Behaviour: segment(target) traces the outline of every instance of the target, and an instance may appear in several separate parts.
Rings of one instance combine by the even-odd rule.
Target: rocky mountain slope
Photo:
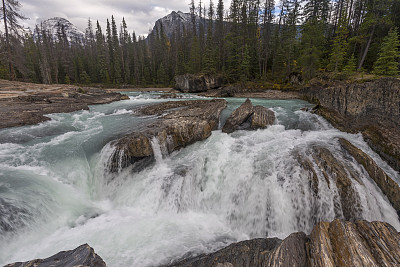
[[[56,17],[45,20],[41,23],[44,28],[45,29],[50,32],[53,37],[56,38],[61,31],[61,27],[64,27],[67,37],[69,41],[74,40],[83,40],[85,37],[85,33],[80,30],[68,20],[64,18],[59,17]]]
[[[163,30],[167,37],[171,38],[173,34],[179,32],[183,33],[183,29],[188,29],[191,25],[191,17],[190,13],[184,13],[180,11],[176,12],[177,11],[172,11],[172,13],[156,21],[152,31],[149,35],[149,37],[157,31],[161,31],[162,26]],[[207,20],[203,19],[196,15],[196,26],[198,30],[201,24],[205,28],[207,25]]]

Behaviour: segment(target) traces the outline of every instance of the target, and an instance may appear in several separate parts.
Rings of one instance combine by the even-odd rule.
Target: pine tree
[[[113,65],[114,71],[114,84],[118,84],[122,82],[121,69],[122,71],[121,52],[120,45],[116,23],[114,17],[112,16],[111,24],[112,38],[112,44],[114,63],[114,67]]]
[[[399,62],[398,60],[400,57],[399,47],[400,45],[398,33],[398,28],[392,28],[387,35],[382,43],[380,51],[378,55],[378,58],[374,65],[373,73],[379,75],[395,76],[399,74]]]
[[[96,47],[97,55],[96,62],[97,76],[95,80],[98,82],[105,83],[110,83],[110,79],[107,66],[106,48],[105,43],[105,39],[100,25],[98,21],[97,20],[96,29]]]
[[[213,38],[213,28],[214,8],[213,3],[211,0],[208,12],[208,23],[207,34],[205,51],[204,58],[204,69],[203,67],[204,72],[209,73],[214,73],[216,70],[216,63],[214,59]]]
[[[11,35],[15,34],[18,38],[19,34],[19,30],[23,28],[18,22],[18,20],[24,20],[28,19],[18,12],[21,6],[18,0],[2,0],[2,6],[0,10],[4,25],[6,42],[6,50],[8,56],[9,74],[10,79],[13,80],[15,79],[15,75],[13,57],[12,53],[11,40]]]
[[[353,53],[350,59],[349,59],[347,63],[344,67],[343,69],[343,73],[349,75],[353,74],[356,70],[356,59]]]
[[[215,40],[217,51],[217,63],[216,61],[217,67],[217,71],[222,71],[224,68],[225,49],[224,34],[224,4],[223,0],[218,0],[217,10],[216,27]]]
[[[326,7],[328,4],[328,0],[312,0],[305,4],[304,13],[305,21],[302,26],[301,45],[301,49],[299,61],[303,75],[305,79],[310,79],[314,77],[321,64],[321,60],[324,46],[326,42],[324,31],[328,23],[327,19],[328,15],[327,14],[328,11]]]
[[[342,71],[343,66],[348,50],[348,43],[347,39],[349,34],[347,27],[348,24],[347,19],[347,13],[344,9],[340,18],[339,21],[338,29],[335,37],[333,41],[332,50],[330,56],[330,62],[327,68],[335,73]]]

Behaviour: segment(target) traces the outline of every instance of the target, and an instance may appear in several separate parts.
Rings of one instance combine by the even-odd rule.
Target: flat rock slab
[[[66,251],[62,251],[48,258],[44,259],[38,259],[26,262],[19,262],[6,265],[5,267],[74,267],[78,266],[93,267],[105,267],[106,265],[102,258],[95,253],[93,248],[91,248],[88,244],[84,244],[73,250]]]
[[[129,97],[115,92],[110,92],[103,89],[81,87],[65,85],[41,85],[28,83],[14,82],[0,80],[0,118],[0,129],[3,128],[30,125],[42,122],[49,120],[49,118],[44,116],[45,114],[56,113],[63,113],[72,112],[80,110],[89,110],[89,105],[100,104],[104,104],[125,99]]]

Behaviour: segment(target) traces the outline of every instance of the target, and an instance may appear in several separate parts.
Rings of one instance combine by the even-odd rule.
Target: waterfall
[[[373,158],[381,168],[399,182],[399,174],[390,168],[368,146],[361,135],[340,132],[319,116],[298,110],[308,103],[297,100],[284,101],[254,100],[254,104],[272,107],[277,115],[277,123],[265,129],[254,131],[238,131],[231,134],[214,131],[209,138],[167,155],[157,138],[151,139],[155,162],[139,170],[133,166],[110,173],[111,158],[117,154],[119,166],[124,166],[124,153],[113,145],[112,140],[145,119],[123,111],[133,109],[129,106],[152,102],[151,94],[143,95],[143,102],[138,95],[131,95],[131,101],[97,106],[95,111],[61,115],[51,121],[41,124],[40,138],[29,138],[25,136],[33,132],[31,126],[0,131],[0,136],[8,136],[0,146],[0,264],[46,257],[85,243],[90,244],[109,266],[157,266],[168,263],[183,256],[210,252],[237,241],[259,237],[277,237],[284,238],[293,232],[302,231],[309,233],[316,222],[344,218],[350,220],[360,219],[386,221],[400,231],[400,224],[396,212],[368,174],[339,144],[338,138],[345,138]],[[232,99],[227,109],[232,110],[242,103],[244,99]],[[12,141],[16,135],[21,136],[19,144]]]

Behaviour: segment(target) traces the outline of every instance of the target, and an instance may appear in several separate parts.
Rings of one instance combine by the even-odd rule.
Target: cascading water
[[[168,263],[184,256],[213,251],[236,241],[258,237],[285,237],[293,232],[302,231],[309,233],[317,221],[332,221],[335,217],[387,221],[400,231],[400,225],[396,212],[363,168],[342,149],[338,141],[339,137],[345,138],[371,156],[390,176],[399,181],[399,176],[369,148],[360,135],[347,134],[334,129],[322,117],[298,110],[308,103],[297,100],[253,100],[253,104],[272,107],[277,115],[277,123],[264,130],[252,131],[238,131],[229,135],[216,130],[209,138],[168,155],[163,152],[156,139],[151,140],[156,160],[153,165],[138,172],[126,167],[117,173],[109,172],[109,159],[115,150],[108,142],[154,120],[154,117],[142,117],[132,114],[131,110],[140,105],[161,101],[156,94],[131,94],[131,99],[111,104],[91,107],[90,111],[51,115],[52,120],[38,125],[0,130],[0,264],[47,257],[61,250],[71,249],[88,242],[110,266],[155,266]],[[346,190],[351,191],[353,208],[344,207],[345,203],[336,182],[337,178],[321,161],[321,155],[344,166],[343,171],[352,175],[351,184]],[[229,99],[228,109],[223,112],[222,124],[226,118],[245,99]],[[304,167],[311,166],[315,173]]]

